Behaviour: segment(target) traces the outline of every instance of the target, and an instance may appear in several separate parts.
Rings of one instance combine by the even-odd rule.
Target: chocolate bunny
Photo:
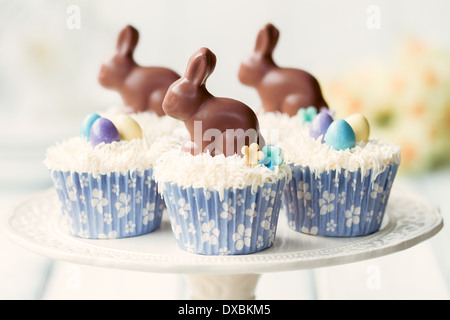
[[[207,48],[203,47],[196,51],[190,58],[184,75],[170,86],[163,102],[163,109],[167,115],[183,121],[192,139],[183,145],[183,150],[194,155],[204,152],[209,152],[214,156],[220,154],[227,156],[238,154],[242,155],[241,150],[244,145],[249,145],[254,142],[258,143],[261,149],[265,143],[259,131],[259,123],[256,115],[252,109],[240,101],[227,98],[215,97],[206,89],[206,81],[213,71],[216,64],[216,56]]]
[[[272,54],[279,37],[279,30],[271,24],[267,24],[259,31],[254,51],[247,60],[243,61],[238,72],[238,78],[242,84],[256,88],[262,103],[263,109],[267,112],[279,111],[287,114],[291,116],[296,115],[299,109],[314,106],[318,111],[323,107],[328,108],[321,91],[319,83],[312,75],[305,71],[299,69],[285,68],[281,68],[273,62]]]
[[[139,32],[133,27],[129,25],[122,29],[118,36],[116,48],[111,58],[105,61],[101,67],[98,79],[100,84],[106,88],[118,91],[120,94],[126,107],[131,108],[131,112],[153,111],[160,116],[164,115],[162,108],[162,102],[169,86],[181,77],[177,73],[167,68],[157,67],[144,67],[137,64],[133,58],[133,54],[139,39]]]

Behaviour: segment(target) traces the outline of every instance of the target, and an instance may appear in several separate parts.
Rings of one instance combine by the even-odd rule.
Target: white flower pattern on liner
[[[313,219],[315,217],[315,213],[313,208],[312,207],[308,207],[306,213],[307,217],[310,217],[308,218]]]
[[[172,218],[170,218],[170,224],[175,238],[178,239],[180,238],[180,235],[182,231],[181,226],[178,224],[176,224],[176,220]]]
[[[136,190],[135,199],[135,203],[138,204],[142,201],[143,197],[142,198],[141,192],[139,189],[137,192]]]
[[[250,207],[251,208],[246,209],[245,214],[250,217],[250,222],[253,222],[253,220],[256,216],[257,215],[256,208],[256,203],[252,203]]]
[[[88,187],[89,183],[89,180],[87,176],[82,175],[81,177],[80,175],[80,184],[81,188]]]
[[[188,218],[189,212],[191,209],[190,204],[188,203],[185,202],[187,201],[183,198],[180,198],[177,203],[180,207],[178,211],[179,214],[183,216],[185,220]]]
[[[223,202],[222,205],[223,210],[220,214],[220,217],[226,219],[230,220],[232,219],[232,215],[236,213],[235,209],[232,205],[232,199],[230,198],[228,202],[228,203]]]
[[[203,220],[206,216],[207,214],[203,208],[201,208],[197,210],[197,216],[199,221],[203,221]]]
[[[242,250],[244,247],[244,245],[248,247],[251,245],[251,239],[252,229],[250,228],[246,228],[243,224],[239,224],[236,231],[232,238],[235,243],[235,246],[236,250]]]
[[[131,195],[123,193],[121,193],[119,197],[119,201],[115,203],[115,207],[118,211],[118,217],[121,218],[123,217],[131,211],[131,207],[129,204],[129,203],[131,199]]]
[[[150,202],[146,204],[146,206],[142,209],[143,223],[145,225],[147,225],[149,221],[153,221],[155,216],[154,215],[155,207],[155,203],[150,203]]]
[[[115,239],[117,236],[117,232],[115,231],[110,231],[108,234],[100,233],[98,236],[99,239]]]
[[[344,205],[346,200],[346,192],[342,192],[338,194],[338,197],[337,202],[341,204],[342,205]]]
[[[355,225],[359,224],[360,220],[360,214],[361,208],[359,207],[355,207],[353,204],[348,211],[347,209],[345,212],[346,224],[347,227],[351,227],[354,223]]]
[[[128,222],[125,227],[125,233],[133,233],[135,230],[136,224],[132,221],[128,221]]]
[[[92,192],[92,196],[91,205],[95,208],[96,208],[99,213],[102,214],[103,212],[103,207],[108,205],[108,200],[104,197],[103,196],[103,191],[96,188],[94,188],[94,190]]]
[[[269,245],[272,245],[274,242],[275,241],[276,229],[277,226],[273,225],[269,232],[269,237],[268,241]]]
[[[229,255],[231,254],[231,250],[230,250],[226,247],[222,248],[220,248],[219,251],[219,255]]]
[[[218,238],[220,234],[219,228],[215,228],[215,221],[210,219],[209,223],[204,223],[201,225],[202,237],[201,236],[202,242],[208,242],[213,245],[216,245],[218,241]]]
[[[302,181],[298,184],[297,199],[311,200],[312,198],[311,192],[308,191],[309,187],[309,184]]]
[[[273,208],[271,207],[269,207],[266,212],[265,215],[265,220],[261,222],[261,227],[265,229],[265,230],[269,230],[271,225],[272,215]]]
[[[72,177],[69,177],[66,181],[67,195],[68,193],[69,198],[71,201],[75,201],[77,200],[77,196],[76,189],[73,183]]]
[[[335,197],[334,193],[329,193],[328,191],[324,191],[322,195],[322,198],[320,198],[318,204],[319,202],[320,210],[320,215],[324,215],[334,210],[334,206],[333,202],[335,198]]]
[[[243,205],[244,204],[244,200],[242,195],[243,194],[239,193],[236,198],[236,205],[239,206]]]
[[[196,233],[197,232],[195,227],[193,223],[191,223],[193,222],[189,223],[189,226],[187,231],[190,233],[192,233],[194,236]]]
[[[113,184],[113,188],[112,188],[111,192],[117,196],[119,196],[120,192],[119,185],[115,184]]]
[[[104,213],[103,216],[104,217],[103,220],[106,224],[111,224],[112,222],[112,214],[108,213]]]
[[[304,226],[301,229],[302,232],[307,234],[316,235],[318,232],[318,227],[314,226],[310,228],[308,228]]]
[[[256,247],[259,248],[263,247],[264,243],[263,237],[260,235],[258,235],[256,242]]]
[[[383,193],[383,187],[378,184],[379,183],[374,183],[372,189],[372,191],[370,193],[370,197],[374,199],[378,197],[378,195]]]
[[[80,223],[85,224],[87,223],[87,215],[85,211],[81,211],[80,214]]]
[[[137,179],[135,178],[129,178],[128,180],[128,184],[129,188],[136,188],[136,183]]]
[[[335,232],[337,225],[335,221],[333,220],[335,219],[331,219],[328,223],[327,221],[326,230],[326,231],[331,232]]]
[[[371,222],[373,218],[374,212],[372,209],[371,211],[367,212],[366,217],[366,222]]]
[[[263,198],[267,201],[269,201],[271,197],[274,198],[276,194],[276,191],[272,191],[271,189],[267,188],[263,188],[262,191],[262,198]]]
[[[187,252],[194,252],[194,245],[188,242],[184,244],[184,246]]]

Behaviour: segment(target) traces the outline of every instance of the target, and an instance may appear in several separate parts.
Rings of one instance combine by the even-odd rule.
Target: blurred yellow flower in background
[[[450,165],[450,52],[432,46],[416,38],[410,38],[401,42],[395,59],[388,63],[380,61],[374,61],[352,68],[322,84],[330,106],[336,111],[336,117],[345,117],[353,113],[363,113],[371,123],[372,137],[398,144],[402,147],[402,162],[399,171],[404,174],[414,174],[426,172],[440,167]]]

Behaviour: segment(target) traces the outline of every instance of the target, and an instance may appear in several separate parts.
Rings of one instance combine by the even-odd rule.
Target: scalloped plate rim
[[[239,274],[246,273],[262,273],[317,268],[361,261],[382,256],[407,249],[430,238],[439,232],[443,226],[443,220],[437,206],[421,196],[393,188],[386,213],[389,218],[379,231],[371,235],[352,238],[327,238],[301,234],[289,229],[288,225],[283,225],[281,214],[275,244],[270,248],[258,253],[246,255],[222,256],[207,256],[185,252],[177,248],[175,242],[163,244],[170,251],[167,255],[149,252],[132,251],[125,249],[111,248],[99,245],[111,241],[127,241],[132,243],[139,237],[141,241],[152,234],[126,239],[102,240],[81,239],[66,233],[61,229],[61,217],[58,209],[53,206],[50,214],[52,218],[49,223],[39,221],[44,230],[61,242],[69,250],[63,250],[54,246],[47,247],[42,244],[32,240],[19,230],[13,224],[20,214],[24,206],[38,205],[39,200],[49,204],[56,199],[56,193],[51,189],[33,194],[22,200],[7,214],[3,216],[0,226],[8,237],[15,242],[25,248],[53,259],[89,265],[130,270],[169,273]],[[409,237],[402,237],[383,243],[387,236],[392,236],[402,222],[406,227],[410,226],[404,217],[395,215],[391,207],[395,202],[407,197],[417,204],[427,207],[427,224],[423,227],[414,227]],[[289,237],[306,239],[314,241],[318,239],[333,244],[329,246],[307,250],[295,250],[287,252],[275,252],[282,241],[290,241]],[[166,238],[172,236],[168,221],[164,219],[165,230],[160,231],[165,233]],[[372,245],[376,241],[382,242],[368,250],[362,244]],[[356,250],[335,253],[341,249],[352,249]]]

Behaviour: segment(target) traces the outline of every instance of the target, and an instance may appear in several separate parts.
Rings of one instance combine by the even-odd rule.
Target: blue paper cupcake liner
[[[51,171],[51,176],[60,201],[63,215],[66,219],[69,231],[72,235],[84,238],[97,239],[123,238],[142,235],[153,231],[160,227],[162,217],[162,213],[165,208],[164,202],[158,192],[157,185],[152,176],[153,169],[152,168],[142,171],[113,172],[108,174],[95,176],[85,173]]]
[[[398,168],[398,164],[390,165],[373,179],[373,170],[368,171],[364,176],[360,170],[352,172],[347,170],[324,172],[317,176],[309,168],[291,164],[292,178],[287,185],[283,197],[283,206],[286,210],[287,218],[290,228],[296,231],[308,234],[335,237],[350,237],[367,235],[378,231],[382,222],[393,182]]]
[[[221,198],[218,191],[201,188],[185,188],[173,183],[166,183],[163,193],[167,208],[174,237],[179,248],[189,252],[208,255],[234,255],[254,253],[268,248],[274,243],[277,227],[282,198],[282,192],[284,188],[286,179],[282,179],[274,183],[267,183],[261,186],[253,193],[250,187],[239,189],[225,189]]]

